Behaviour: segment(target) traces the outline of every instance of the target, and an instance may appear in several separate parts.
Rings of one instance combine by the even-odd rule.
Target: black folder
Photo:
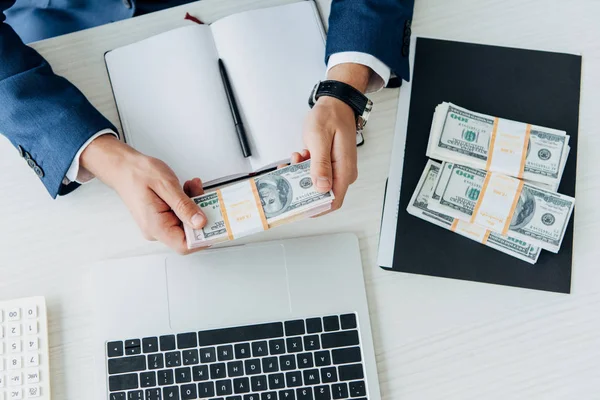
[[[433,114],[436,106],[444,100],[481,113],[566,131],[570,138],[571,149],[559,189],[560,193],[575,197],[581,70],[581,57],[576,55],[418,38],[416,44],[412,86],[398,218],[392,269],[396,271],[459,279],[565,293],[570,293],[574,220],[572,216],[558,255],[544,250],[535,265],[531,265],[410,215],[405,211],[428,159],[425,155]]]

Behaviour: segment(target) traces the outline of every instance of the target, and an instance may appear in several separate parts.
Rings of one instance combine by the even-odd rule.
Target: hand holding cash
[[[435,109],[427,150],[427,156],[444,162],[439,163],[429,159],[407,210],[410,214],[445,228],[503,252],[533,264],[537,261],[541,249],[558,252],[574,207],[575,199],[555,192],[559,185],[569,152],[569,137],[565,132],[502,119],[470,111],[449,103],[442,103]]]
[[[320,193],[314,188],[310,173],[310,160],[298,164],[294,164],[254,178],[237,183],[225,188],[196,197],[192,199],[202,210],[207,218],[207,225],[198,231],[185,225],[186,238],[189,249],[211,246],[218,243],[238,238],[281,225],[320,214],[329,210],[334,197],[333,192]]]

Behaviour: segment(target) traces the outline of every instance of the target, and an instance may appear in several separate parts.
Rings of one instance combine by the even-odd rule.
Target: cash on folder
[[[406,210],[428,159],[425,155],[435,106],[443,102],[451,102],[479,112],[566,131],[571,137],[571,149],[558,192],[575,198],[580,88],[581,82],[581,56],[577,55],[502,47],[424,38],[413,38],[411,49],[412,81],[401,88],[396,135],[385,200],[378,258],[378,265],[388,270],[566,293],[570,293],[574,219],[572,214],[559,254],[542,252],[536,265],[531,265],[409,215]]]

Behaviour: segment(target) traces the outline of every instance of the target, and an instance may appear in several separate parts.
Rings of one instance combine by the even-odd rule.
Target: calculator
[[[32,297],[6,301],[0,301],[0,400],[9,400],[32,399],[47,400],[51,398],[50,391],[48,336],[46,306],[44,297]]]

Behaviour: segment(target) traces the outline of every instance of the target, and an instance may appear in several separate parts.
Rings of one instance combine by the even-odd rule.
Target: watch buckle
[[[319,86],[321,85],[322,81],[319,81],[314,87],[311,94],[309,104],[311,108],[315,105],[317,101],[316,97],[318,90]]]
[[[359,117],[359,121],[360,127],[362,129],[367,123],[373,107],[373,103],[369,98],[363,112]]]

